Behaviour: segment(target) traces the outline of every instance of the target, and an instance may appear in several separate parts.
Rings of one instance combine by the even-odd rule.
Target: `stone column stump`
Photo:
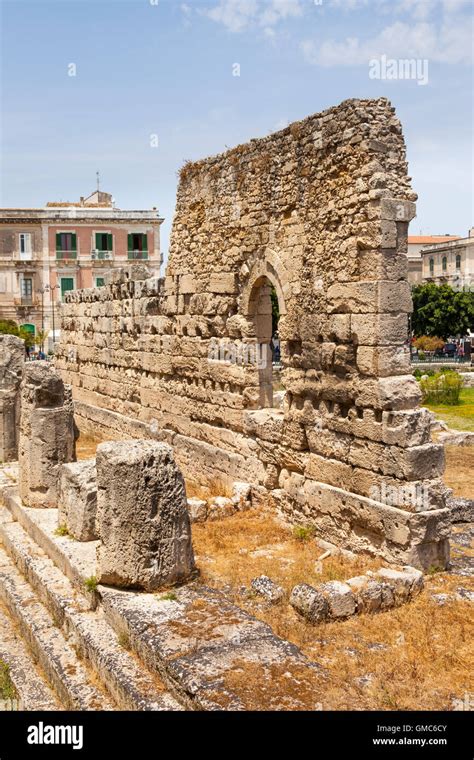
[[[0,462],[6,462],[16,460],[18,456],[18,434],[20,410],[20,385],[25,356],[24,341],[12,335],[0,335]]]
[[[101,543],[98,548],[98,580],[102,583],[122,587],[151,591],[183,582],[191,578],[196,572],[183,476],[175,462],[171,447],[159,442],[142,440],[103,443],[98,446],[96,454],[97,478],[97,525]]]
[[[59,484],[62,464],[75,461],[75,430],[71,389],[62,380],[48,362],[33,362],[25,364],[24,374],[21,389],[21,403],[19,453],[19,492],[23,503],[30,507],[54,508],[58,506],[59,498]]]

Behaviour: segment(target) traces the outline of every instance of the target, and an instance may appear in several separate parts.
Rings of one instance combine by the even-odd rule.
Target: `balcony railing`
[[[77,251],[62,251],[56,250],[56,259],[61,260],[73,260],[77,258]]]
[[[91,250],[91,258],[94,260],[109,260],[113,259],[113,251],[96,249]]]
[[[148,251],[143,251],[136,250],[132,251],[128,251],[128,259],[131,260],[144,260],[148,259]]]
[[[38,302],[32,295],[25,295],[18,298],[14,298],[14,305],[19,307],[36,306]]]

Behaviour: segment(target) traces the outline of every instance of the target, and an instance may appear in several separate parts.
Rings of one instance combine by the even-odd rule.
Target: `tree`
[[[437,336],[446,340],[453,336],[459,335],[464,336],[470,330],[474,330],[474,293],[469,291],[455,291],[451,286],[444,284],[439,286],[433,283],[424,283],[414,287],[412,293],[414,308],[411,323],[414,336]]]
[[[35,338],[34,334],[21,327],[15,322],[12,320],[0,320],[0,334],[10,334],[20,338],[25,341],[25,347],[29,349],[33,347],[35,343]]]
[[[38,330],[35,337],[35,343],[40,346],[41,350],[44,351],[44,344],[46,340],[48,335],[48,331],[44,330]]]

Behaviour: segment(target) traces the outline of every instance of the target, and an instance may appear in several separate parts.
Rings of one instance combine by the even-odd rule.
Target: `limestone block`
[[[408,316],[404,313],[399,314],[393,313],[385,314],[351,314],[351,339],[358,345],[366,345],[370,346],[385,345],[401,345],[407,340],[408,332]]]
[[[58,525],[66,525],[69,533],[78,541],[92,541],[99,538],[96,525],[97,511],[97,497],[96,464],[95,459],[91,459],[62,465],[60,472],[60,489],[58,509]]]
[[[474,522],[474,499],[470,499],[457,497],[455,498],[451,498],[446,502],[451,514],[452,523],[465,522]]]
[[[375,379],[368,378],[358,381],[356,388],[355,403],[361,406],[374,407],[377,409],[392,410],[396,411],[398,410],[411,409],[417,406],[421,400],[421,392],[418,384],[415,378],[411,375],[405,375],[393,377],[383,377]]]
[[[271,604],[278,604],[284,597],[284,589],[267,576],[262,575],[251,580],[251,586],[254,592],[261,596]]]
[[[393,590],[396,604],[402,604],[418,594],[423,588],[423,573],[414,568],[406,566],[401,571],[391,568],[383,568],[376,572],[376,578],[389,585]]]
[[[97,449],[97,480],[98,490],[97,521],[101,542],[98,548],[98,580],[106,584],[152,591],[162,587],[184,582],[196,573],[191,538],[191,531],[183,477],[175,462],[171,446],[153,441],[120,441],[100,444]]]
[[[232,499],[222,496],[218,496],[211,499],[208,505],[208,519],[213,520],[221,519],[232,515],[236,509]]]
[[[380,202],[381,219],[399,222],[409,222],[416,216],[416,204],[410,201],[398,199],[382,198]]]
[[[236,287],[235,274],[228,272],[219,272],[221,273],[212,274],[209,283],[209,290],[211,293],[222,294],[232,294],[236,292]]]
[[[378,612],[382,606],[383,584],[367,576],[358,576],[347,580],[347,584],[352,590],[356,597],[357,605],[357,613],[363,612],[370,613]]]
[[[367,346],[359,346],[357,350],[357,369],[363,374],[381,377],[400,375],[407,375],[410,371],[410,351],[404,344],[403,346],[383,346],[379,347]]]
[[[316,624],[325,620],[329,613],[329,606],[328,601],[324,595],[317,589],[307,584],[299,584],[292,589],[290,600],[291,606],[310,623]]]
[[[233,483],[231,499],[235,508],[240,511],[246,510],[251,507],[252,486],[248,483],[238,481]]]
[[[398,282],[388,281],[365,281],[345,283],[335,283],[328,288],[328,308],[330,312],[348,313],[370,313],[403,312],[410,313],[412,309],[411,291],[408,282],[402,280]]]
[[[329,581],[318,586],[318,590],[324,595],[328,603],[328,611],[329,617],[336,618],[345,618],[354,614],[356,610],[356,598],[351,587],[347,584],[340,581]]]
[[[188,498],[187,501],[188,510],[191,523],[198,522],[205,522],[207,518],[207,503],[205,500],[196,498]]]
[[[408,261],[407,256],[396,252],[395,249],[379,249],[375,250],[361,250],[358,254],[358,267],[360,277],[365,280],[383,280],[398,281],[406,279],[408,272]]]

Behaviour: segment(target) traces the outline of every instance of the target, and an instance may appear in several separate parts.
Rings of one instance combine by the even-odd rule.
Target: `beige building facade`
[[[420,284],[423,280],[423,264],[422,251],[426,246],[442,244],[459,240],[461,236],[451,235],[408,235],[408,242],[407,252],[408,262],[408,277],[411,284],[414,285]]]
[[[49,203],[43,208],[20,209],[0,209],[0,320],[12,320],[32,333],[44,330],[48,333],[47,349],[58,338],[57,329],[59,322],[58,309],[66,292],[80,288],[100,287],[104,284],[106,274],[112,269],[133,261],[146,261],[151,270],[159,276],[162,257],[160,246],[160,227],[163,221],[156,208],[149,210],[123,210],[116,208],[109,193],[97,191],[75,203]]]
[[[424,246],[421,251],[422,265],[422,281],[434,282],[439,285],[446,283],[458,290],[474,288],[474,227],[472,227],[467,237],[454,240],[449,240]]]

